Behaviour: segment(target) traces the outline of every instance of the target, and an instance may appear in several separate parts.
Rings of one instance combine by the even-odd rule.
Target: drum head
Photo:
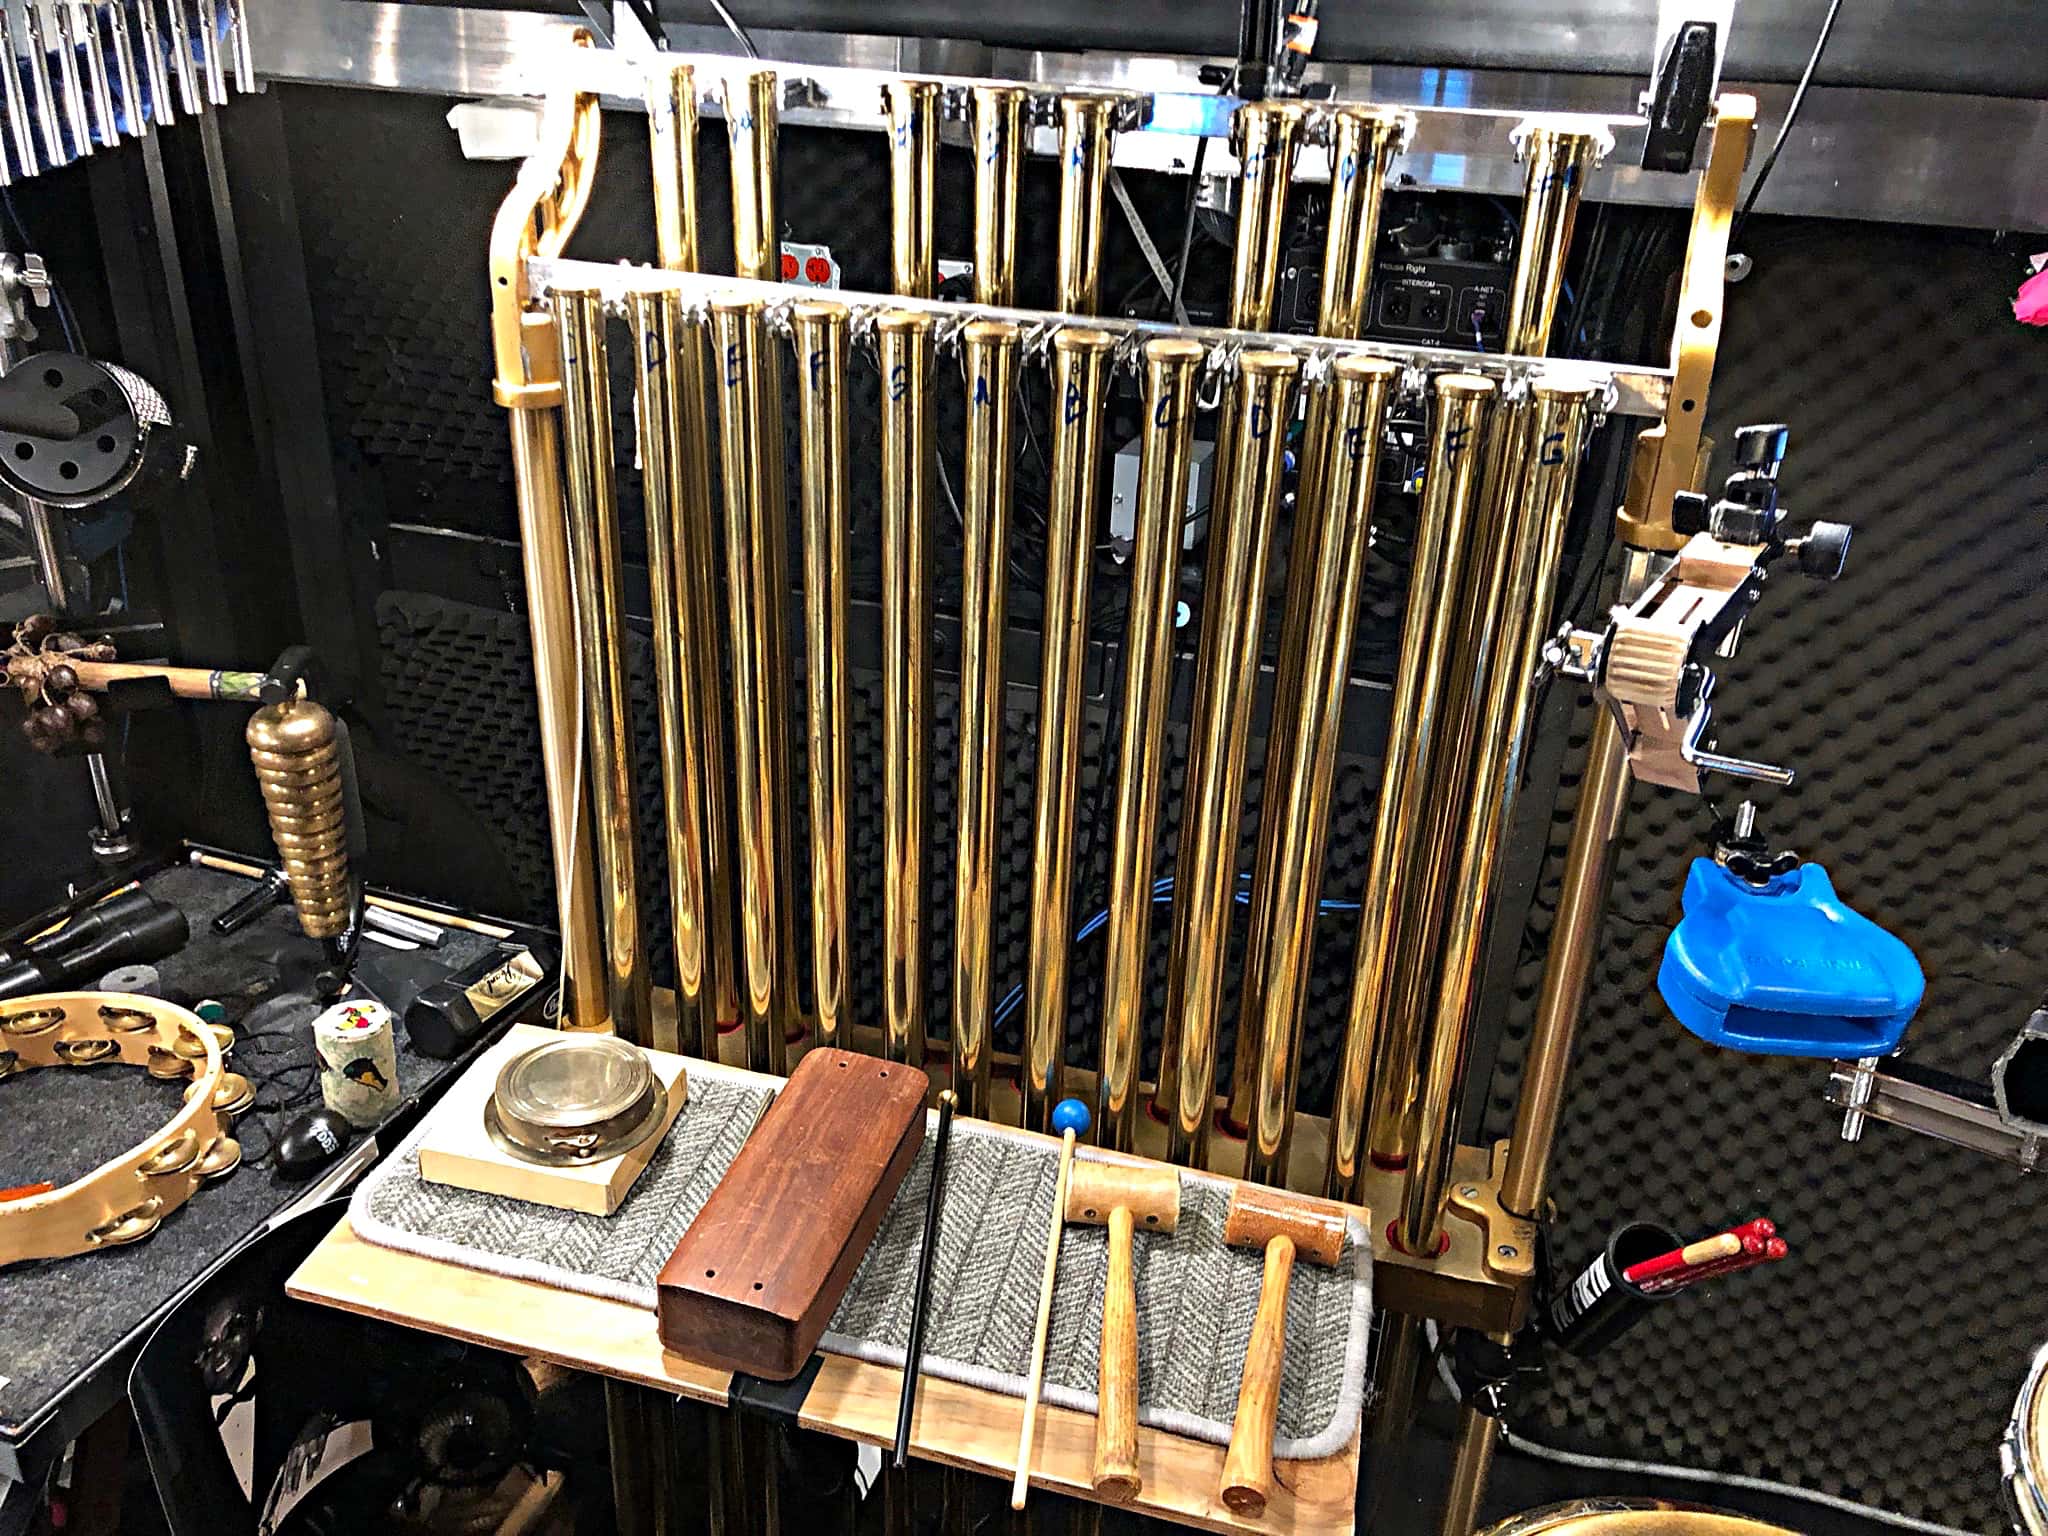
[[[1650,1500],[1586,1499],[1548,1506],[1513,1516],[1488,1529],[1483,1536],[1795,1536],[1784,1528],[1746,1517],[1698,1506]]]

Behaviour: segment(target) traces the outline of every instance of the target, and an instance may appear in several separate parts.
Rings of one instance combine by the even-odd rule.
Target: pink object
[[[2022,323],[2048,327],[2048,267],[2030,277],[2021,285],[2013,305],[2015,318]]]

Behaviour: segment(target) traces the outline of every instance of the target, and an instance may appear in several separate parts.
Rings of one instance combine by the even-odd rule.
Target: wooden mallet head
[[[1179,1176],[1173,1168],[1156,1165],[1145,1166],[1077,1157],[1070,1172],[1064,1216],[1069,1223],[1107,1225],[1114,1209],[1129,1210],[1135,1232],[1172,1234],[1177,1226],[1179,1199]]]
[[[1344,1208],[1337,1203],[1250,1184],[1239,1184],[1233,1191],[1224,1226],[1224,1242],[1229,1246],[1264,1249],[1273,1238],[1284,1236],[1291,1240],[1298,1258],[1327,1268],[1336,1264],[1341,1256],[1347,1220]]]

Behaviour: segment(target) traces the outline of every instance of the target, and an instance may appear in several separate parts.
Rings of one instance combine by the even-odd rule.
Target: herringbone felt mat
[[[656,1274],[742,1145],[771,1096],[754,1077],[709,1063],[691,1062],[689,1101],[631,1193],[610,1218],[574,1213],[425,1182],[418,1174],[417,1146],[434,1116],[359,1187],[350,1204],[353,1229],[368,1242],[646,1308],[652,1331]],[[1053,1143],[973,1122],[957,1122],[949,1154],[923,1365],[925,1372],[1015,1396],[1023,1393],[1058,1158]],[[1134,1239],[1139,1323],[1139,1418],[1146,1425],[1216,1443],[1227,1442],[1263,1270],[1263,1254],[1222,1244],[1230,1181],[1184,1172],[1176,1232]],[[1290,1288],[1284,1374],[1274,1453],[1289,1460],[1338,1454],[1356,1432],[1361,1414],[1371,1315],[1369,1243],[1356,1223],[1336,1267],[1297,1264]],[[933,1152],[929,1135],[837,1310],[821,1348],[901,1367]],[[1063,1235],[1047,1355],[1045,1401],[1093,1412],[1102,1290],[1108,1259],[1105,1228],[1069,1225]],[[488,1056],[475,1070],[497,1070]]]

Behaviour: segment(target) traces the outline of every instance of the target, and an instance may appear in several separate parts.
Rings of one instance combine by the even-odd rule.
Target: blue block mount
[[[1846,1060],[1887,1055],[1896,1049],[1924,994],[1924,975],[1911,949],[1894,935],[1841,902],[1823,866],[1809,862],[1756,886],[1708,857],[1693,860],[1682,895],[1683,917],[1667,940],[1657,986],[1674,1015],[1689,1031],[1713,1044],[1753,1053]]]

